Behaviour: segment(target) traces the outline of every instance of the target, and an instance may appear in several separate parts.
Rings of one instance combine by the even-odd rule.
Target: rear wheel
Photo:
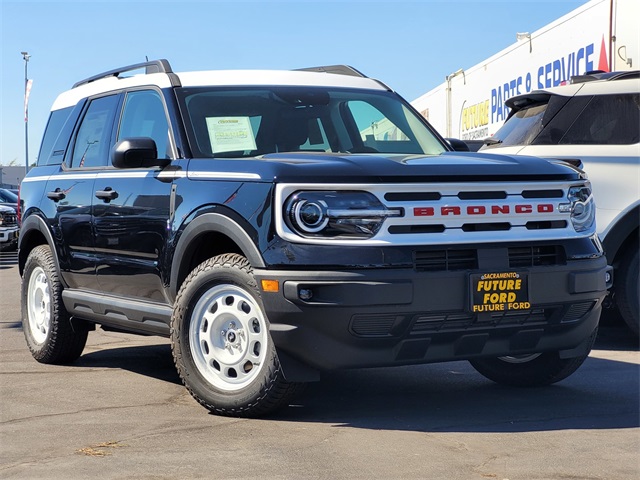
[[[626,253],[617,272],[619,278],[613,278],[616,285],[616,302],[621,315],[629,327],[636,335],[640,335],[640,321],[639,317],[640,301],[640,285],[639,281],[640,259],[640,255],[638,245],[634,244]]]
[[[576,371],[583,363],[588,356],[597,334],[597,328],[588,340],[586,353],[578,357],[562,359],[557,351],[492,358],[483,358],[470,360],[471,365],[480,373],[487,378],[497,383],[511,386],[524,387],[533,387],[553,384],[566,378]]]
[[[211,412],[222,415],[248,417],[259,416],[272,412],[287,404],[290,398],[297,392],[298,384],[289,383],[284,378],[269,330],[269,324],[263,309],[259,292],[248,261],[242,256],[235,254],[225,254],[208,260],[197,267],[187,278],[180,289],[172,319],[171,330],[172,349],[176,366],[184,384],[196,400]]]
[[[61,295],[63,288],[59,279],[52,253],[48,245],[40,245],[33,249],[30,253],[25,264],[21,289],[22,318],[23,330],[28,346],[34,358],[41,363],[54,364],[69,363],[77,359],[81,354],[85,346],[88,334],[87,329],[74,329],[70,317],[63,304]]]

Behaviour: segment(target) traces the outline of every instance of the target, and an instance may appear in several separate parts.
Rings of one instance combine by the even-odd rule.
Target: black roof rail
[[[368,77],[358,70],[350,66],[346,65],[330,65],[328,66],[319,66],[296,69],[294,70],[298,71],[321,72],[328,73],[368,78]]]
[[[616,80],[638,78],[640,77],[640,70],[628,71],[607,72],[599,70],[587,71],[584,75],[571,76],[570,83],[574,84],[578,83],[582,83],[599,80],[609,80],[607,81]]]
[[[355,68],[348,65],[330,65],[328,66],[323,66],[311,67],[296,69],[293,71],[301,71],[316,72],[336,74],[343,75],[352,76],[371,79],[379,84],[388,91],[393,91],[390,87],[381,81],[367,76]]]
[[[117,77],[123,73],[140,69],[145,68],[145,74],[160,73],[168,73],[173,86],[181,86],[178,77],[174,73],[167,59],[159,59],[126,66],[107,71],[90,77],[75,83],[72,88],[73,88],[105,78],[112,77]]]

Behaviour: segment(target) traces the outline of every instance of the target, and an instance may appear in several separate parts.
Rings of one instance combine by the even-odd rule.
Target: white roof
[[[204,86],[247,86],[256,85],[273,86],[277,85],[288,86],[314,86],[355,88],[377,90],[387,90],[378,82],[370,78],[320,72],[296,71],[261,70],[223,70],[219,71],[209,71],[176,73],[180,80],[183,87]],[[108,77],[85,84],[62,93],[57,98],[51,109],[56,110],[74,105],[83,98],[98,94],[121,89],[139,86],[157,86],[161,88],[167,88],[171,86],[168,75],[164,73],[135,75],[130,77]]]

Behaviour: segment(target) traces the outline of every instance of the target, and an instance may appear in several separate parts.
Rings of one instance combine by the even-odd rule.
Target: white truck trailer
[[[512,96],[563,84],[573,76],[596,70],[615,71],[638,69],[640,65],[640,30],[637,25],[640,14],[640,0],[591,0],[575,10],[532,33],[518,33],[515,43],[471,68],[462,68],[446,76],[444,83],[414,100],[412,104],[443,136],[469,140],[480,140],[493,135],[506,119],[509,111],[504,102]]]

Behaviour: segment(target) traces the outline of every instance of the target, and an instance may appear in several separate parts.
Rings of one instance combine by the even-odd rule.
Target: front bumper
[[[279,351],[305,365],[320,370],[413,364],[466,359],[484,356],[497,356],[556,350],[565,351],[567,357],[590,336],[598,325],[602,301],[611,283],[611,270],[604,257],[571,261],[563,265],[522,268],[528,279],[528,298],[531,308],[477,313],[470,310],[470,275],[488,271],[419,272],[412,269],[388,269],[380,268],[344,271],[306,271],[254,270],[258,285],[263,279],[278,280],[280,287],[279,292],[262,292],[263,303],[271,325],[271,335]]]
[[[8,244],[16,243],[19,235],[19,227],[9,227],[7,228],[0,228],[0,245],[5,246]]]

